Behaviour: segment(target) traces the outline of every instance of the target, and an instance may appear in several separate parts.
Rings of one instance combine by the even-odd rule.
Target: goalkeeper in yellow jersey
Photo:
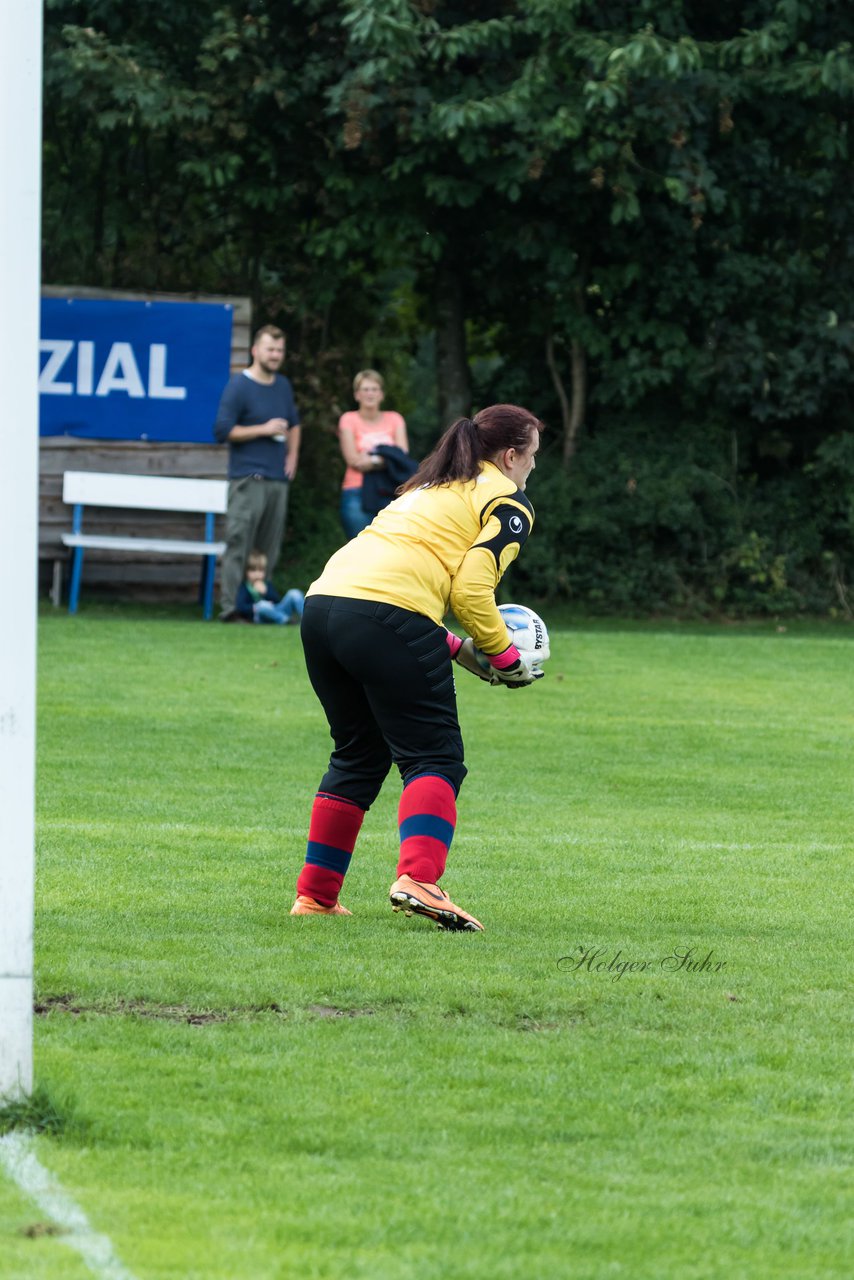
[[[456,822],[456,797],[466,773],[451,660],[481,676],[513,687],[531,684],[543,671],[512,644],[495,602],[495,587],[529,535],[535,514],[524,492],[537,452],[542,423],[525,408],[497,404],[452,424],[399,495],[364,531],[334,554],[307,594],[301,632],[309,678],[327,716],[334,747],[312,809],[305,863],[299,875],[292,914],[349,914],[338,898],[365,813],[374,801],[393,762],[404,780],[398,813],[400,844],[397,878],[389,891],[392,907],[428,917],[445,929],[477,931],[484,927],[439,887]],[[442,623],[450,607],[469,635],[465,642],[446,630]],[[488,656],[492,671],[486,676],[473,655],[475,647]]]

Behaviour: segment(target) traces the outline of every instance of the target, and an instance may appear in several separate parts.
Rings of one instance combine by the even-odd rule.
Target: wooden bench
[[[216,560],[225,550],[225,542],[214,540],[214,517],[227,511],[228,481],[111,473],[66,471],[63,478],[63,502],[73,506],[72,532],[61,535],[63,544],[73,550],[69,597],[69,614],[77,613],[84,553],[86,548],[113,551],[140,551],[173,555],[197,555],[202,557],[201,597],[206,621],[212,617],[214,580]],[[90,534],[83,533],[83,513],[86,506],[205,514],[204,539],[198,540]]]

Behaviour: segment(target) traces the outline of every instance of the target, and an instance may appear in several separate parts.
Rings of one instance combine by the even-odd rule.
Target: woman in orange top
[[[373,369],[359,371],[354,379],[353,392],[360,409],[343,413],[338,426],[340,448],[347,466],[342,486],[340,509],[341,522],[348,538],[352,538],[370,523],[373,516],[363,510],[361,501],[364,472],[381,469],[386,464],[372,452],[379,445],[392,445],[409,452],[406,423],[401,415],[381,408],[384,395],[384,383],[381,375]]]

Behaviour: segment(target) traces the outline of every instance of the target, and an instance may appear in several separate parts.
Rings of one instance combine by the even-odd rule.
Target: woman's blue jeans
[[[342,489],[339,510],[341,523],[348,538],[351,539],[371,523],[373,516],[364,512],[361,503],[361,488],[356,488]]]

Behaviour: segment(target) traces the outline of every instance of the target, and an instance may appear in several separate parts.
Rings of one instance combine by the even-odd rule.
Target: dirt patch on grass
[[[319,1018],[336,1018],[345,1017],[352,1018],[373,1016],[374,1010],[365,1008],[344,1008],[331,1005],[316,1004],[308,1006],[308,1012]]]
[[[274,1002],[264,1005],[226,1009],[194,1008],[185,1004],[164,1005],[140,999],[108,1001],[86,1001],[69,994],[42,997],[34,1003],[34,1013],[38,1016],[46,1016],[55,1012],[78,1016],[85,1014],[104,1016],[134,1015],[142,1018],[183,1023],[194,1026],[203,1026],[270,1013],[283,1017],[287,1017],[287,1011]]]
[[[202,1026],[226,1021],[234,1015],[226,1011],[196,1010],[184,1005],[164,1006],[151,1005],[142,1001],[119,1002],[118,1012],[134,1014],[140,1017],[159,1020],[182,1022],[189,1025]]]
[[[570,1029],[585,1021],[586,1015],[583,1009],[577,1009],[570,1012],[544,1017],[524,1013],[518,1014],[510,1025],[516,1030],[535,1033],[552,1032]]]
[[[38,1239],[44,1237],[63,1235],[66,1229],[54,1223],[46,1222],[36,1222],[20,1228],[19,1233],[23,1236],[32,1239]]]
[[[44,1016],[56,1010],[74,1015],[78,1015],[85,1011],[83,1005],[71,995],[65,994],[64,995],[50,996],[34,1002],[34,1013],[38,1016]]]

